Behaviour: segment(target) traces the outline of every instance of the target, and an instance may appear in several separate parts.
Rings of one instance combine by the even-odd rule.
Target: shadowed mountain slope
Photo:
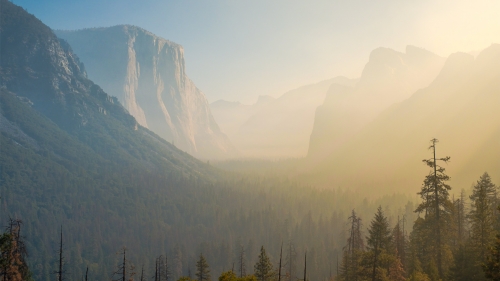
[[[205,96],[188,77],[185,72],[184,51],[182,46],[166,40],[138,27],[127,25],[120,25],[107,28],[96,28],[73,31],[55,31],[58,36],[68,41],[74,51],[85,65],[89,78],[96,82],[109,94],[118,98],[120,102],[141,125],[148,128],[166,140],[175,144],[181,149],[197,157],[204,158],[224,158],[232,155],[235,151],[228,139],[220,130],[212,115],[208,102]]]

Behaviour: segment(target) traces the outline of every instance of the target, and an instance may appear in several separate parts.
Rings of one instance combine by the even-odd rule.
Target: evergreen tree
[[[273,266],[263,246],[261,248],[260,254],[258,258],[258,262],[256,263],[254,267],[255,275],[259,281],[266,281],[271,280],[274,274],[273,270]]]
[[[31,280],[31,274],[25,259],[27,255],[27,252],[21,234],[20,234],[22,222],[21,220],[12,220],[11,218],[7,231],[0,236],[0,275],[2,280],[19,281]]]
[[[400,225],[400,221],[398,216],[398,221],[396,225],[393,230],[392,236],[393,236],[394,245],[395,249],[396,257],[400,262],[404,270],[404,265],[406,261],[406,260],[405,237],[402,229]]]
[[[351,215],[349,218],[348,217],[350,226],[349,231],[349,236],[347,240],[347,244],[344,248],[342,260],[339,277],[345,281],[357,281],[359,278],[359,264],[364,248],[364,242],[362,238],[361,228],[362,230],[361,218],[359,218],[353,209]]]
[[[421,191],[418,193],[424,201],[414,211],[420,213],[425,211],[425,219],[431,222],[430,226],[432,227],[435,244],[433,249],[436,260],[439,277],[444,279],[443,256],[443,250],[446,243],[444,227],[449,218],[451,202],[449,200],[449,191],[451,188],[446,182],[450,180],[449,176],[445,174],[445,168],[437,164],[439,160],[448,163],[451,157],[437,158],[436,155],[436,145],[438,141],[437,139],[432,139],[429,149],[431,149],[433,153],[433,157],[429,159],[424,159],[423,162],[433,170],[425,178]]]
[[[368,249],[370,254],[371,262],[371,274],[370,278],[372,281],[381,280],[382,278],[380,274],[384,274],[380,272],[381,262],[381,257],[384,252],[389,252],[391,244],[392,236],[389,227],[388,221],[383,212],[381,206],[379,206],[376,213],[374,218],[371,222],[370,227],[368,231],[369,235],[367,238]]]
[[[450,271],[450,279],[454,281],[484,280],[484,274],[480,267],[478,267],[475,260],[476,256],[473,251],[471,245],[468,243],[464,243],[459,245],[454,254],[454,263]]]
[[[468,217],[471,223],[471,241],[478,254],[478,262],[482,263],[485,261],[489,246],[494,242],[495,234],[494,223],[495,225],[495,216],[494,214],[496,197],[496,187],[492,182],[490,176],[486,173],[484,173],[477,182],[473,189],[472,195],[470,196],[471,202],[471,209]]]
[[[389,280],[392,281],[404,281],[406,280],[405,275],[405,273],[402,262],[401,261],[399,258],[398,259],[396,254],[396,258],[392,264],[389,269]]]
[[[197,270],[195,275],[197,276],[197,280],[200,281],[211,281],[210,272],[209,266],[203,254],[200,254],[200,257],[196,265]]]
[[[489,254],[486,259],[486,261],[483,266],[483,269],[485,273],[486,278],[492,280],[496,281],[500,281],[500,235],[497,235],[496,240],[494,245],[491,249]]]
[[[461,189],[460,199],[457,200],[455,205],[456,207],[457,237],[457,244],[459,245],[463,243],[465,239],[466,235],[465,236],[466,230],[466,223],[465,206],[465,202],[466,198],[465,194],[465,190]]]

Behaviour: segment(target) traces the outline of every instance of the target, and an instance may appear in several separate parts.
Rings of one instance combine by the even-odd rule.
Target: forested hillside
[[[204,251],[215,272],[230,268],[237,245],[244,244],[249,265],[256,257],[256,250],[263,243],[276,258],[279,243],[292,239],[298,250],[308,248],[317,250],[318,276],[324,274],[337,257],[329,250],[341,248],[343,215],[360,202],[361,197],[349,203],[349,196],[339,192],[302,189],[298,184],[282,179],[245,178],[225,173],[197,160],[138,125],[116,101],[85,77],[82,66],[67,44],[58,40],[48,27],[22,9],[7,1],[2,1],[1,18],[1,123],[1,218],[6,224],[9,217],[23,220],[22,231],[29,254],[28,263],[35,280],[49,280],[56,269],[55,259],[60,227],[64,233],[64,250],[70,279],[80,278],[87,265],[94,279],[107,279],[113,271],[114,253],[124,246],[129,248],[130,258],[138,263],[145,263],[149,271],[155,256],[176,251],[182,255],[177,275],[186,274],[200,251]],[[408,201],[402,198],[400,206],[404,206]],[[374,207],[365,203],[368,212]],[[320,226],[329,231],[319,231]]]
[[[349,160],[322,167],[329,177],[322,190],[292,175],[294,162],[271,164],[232,161],[220,164],[226,171],[194,158],[140,125],[116,100],[87,78],[82,65],[67,43],[58,39],[47,26],[21,8],[6,0],[0,0],[0,222],[7,227],[0,237],[0,277],[4,280],[175,280],[224,281],[287,280],[399,281],[408,280],[498,280],[500,269],[500,224],[497,170],[478,170],[497,165],[476,167],[464,177],[450,178],[447,173],[466,174],[452,165],[456,155],[445,153],[451,142],[419,137],[418,149],[400,152],[417,155],[415,177],[393,190],[415,189],[415,193],[383,193],[370,178],[366,178],[362,189],[338,180]],[[483,82],[485,91],[474,92],[477,99],[470,98],[460,82],[452,94],[464,97],[454,104],[452,119],[480,130],[488,126],[475,126],[466,122],[468,108],[457,106],[471,103],[480,117],[493,112],[498,100],[498,72],[480,71],[492,66],[499,53],[497,44],[473,61],[466,55],[458,55],[459,62],[474,66],[472,76],[446,72],[430,87],[381,117],[400,112],[401,120],[410,118],[404,114],[414,104],[425,103],[433,94],[450,86],[446,78],[463,78],[464,83]],[[482,138],[482,153],[470,155],[468,164],[489,159],[489,163],[498,163],[497,134]],[[437,112],[446,105],[449,97],[441,97],[441,102],[435,103]],[[367,177],[364,170],[352,170],[351,177]],[[475,181],[472,187],[462,190],[456,187],[469,185],[472,174]],[[245,165],[254,169],[246,173],[239,173]],[[380,125],[385,133],[393,127]]]

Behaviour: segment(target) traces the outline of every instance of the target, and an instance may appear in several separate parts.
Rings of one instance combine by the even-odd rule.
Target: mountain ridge
[[[481,52],[476,59],[471,55],[463,53],[450,54],[437,78],[427,87],[417,91],[407,99],[395,104],[384,111],[351,139],[340,146],[321,162],[317,163],[320,171],[314,174],[335,185],[345,185],[350,183],[353,188],[365,189],[369,186],[382,192],[390,191],[399,188],[416,192],[427,169],[422,163],[420,159],[429,158],[428,141],[433,138],[439,139],[438,150],[438,157],[451,156],[451,162],[445,166],[452,179],[452,186],[455,182],[462,183],[454,187],[455,191],[465,188],[476,179],[477,175],[487,171],[494,178],[499,178],[498,169],[500,165],[498,144],[500,140],[500,115],[495,108],[500,102],[500,78],[500,45],[495,44]]]
[[[174,143],[180,148],[197,157],[206,158],[225,158],[235,153],[234,148],[227,137],[220,129],[212,115],[206,97],[194,84],[185,73],[184,50],[181,45],[157,36],[139,27],[128,25],[117,25],[112,27],[92,28],[73,31],[56,31],[57,35],[70,43],[85,65],[88,75],[112,95],[117,97],[124,106],[137,120],[140,124],[150,129],[165,139]]]
[[[337,85],[332,85],[327,92],[325,100],[316,110],[312,132],[310,136],[308,155],[308,161],[316,162],[327,155],[347,141],[385,109],[396,103],[403,101],[420,88],[427,87],[440,72],[445,61],[446,60],[428,51],[414,46],[406,46],[406,53],[402,53],[389,48],[377,48],[371,52],[358,83],[348,88]]]

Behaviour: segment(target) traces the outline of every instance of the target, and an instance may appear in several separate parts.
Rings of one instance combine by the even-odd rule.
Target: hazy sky
[[[342,75],[353,78],[359,76],[371,50],[381,46],[403,51],[406,45],[415,45],[445,56],[457,51],[478,51],[494,43],[500,43],[500,1],[494,0],[461,1],[409,0],[362,1],[352,0],[337,1],[331,0],[88,0],[84,1],[68,0],[13,0],[14,3],[25,8],[53,29],[74,29],[110,26],[118,24],[133,24],[184,46],[187,73],[195,83],[207,96],[210,102],[220,99],[235,101],[252,102],[260,95],[278,96],[288,90],[307,84]]]

